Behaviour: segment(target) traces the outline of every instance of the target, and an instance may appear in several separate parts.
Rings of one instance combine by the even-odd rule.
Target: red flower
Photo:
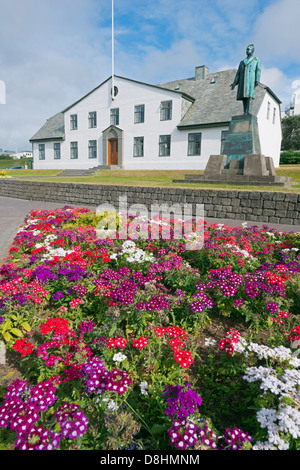
[[[74,308],[80,304],[84,303],[83,302],[81,299],[77,298],[75,299],[73,299],[70,303],[70,307]]]
[[[174,356],[176,360],[180,365],[182,367],[186,369],[194,362],[190,352],[189,351],[185,351],[181,350],[180,351],[176,351],[174,354]]]
[[[48,319],[47,319],[46,323],[42,324],[40,328],[40,332],[44,335],[48,333],[53,331],[56,334],[64,334],[68,332],[69,330],[68,324],[68,320],[66,320],[63,318],[50,318]]]
[[[121,337],[114,338],[110,337],[109,336],[107,344],[107,348],[109,349],[113,347],[117,347],[124,348],[127,346],[128,339]]]
[[[22,357],[24,357],[27,355],[32,353],[34,349],[34,347],[32,343],[26,338],[22,339],[20,339],[16,340],[15,345],[14,343],[13,348],[16,351],[20,352]]]
[[[141,349],[148,344],[149,344],[148,338],[146,337],[141,336],[141,337],[137,339],[133,339],[133,346],[138,348]]]

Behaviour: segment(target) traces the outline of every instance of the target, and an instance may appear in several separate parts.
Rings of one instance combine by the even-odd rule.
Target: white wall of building
[[[66,110],[64,115],[65,123],[65,140],[60,141],[61,145],[61,160],[54,159],[54,143],[59,141],[45,141],[45,160],[39,160],[39,142],[33,142],[34,162],[34,169],[88,169],[103,164],[103,147],[102,136],[103,132],[110,127],[110,109],[119,108],[119,123],[117,127],[123,131],[123,169],[128,170],[140,169],[167,170],[174,169],[191,170],[196,169],[204,170],[210,155],[221,154],[221,134],[229,127],[206,127],[187,130],[179,130],[178,126],[187,103],[180,93],[121,78],[115,77],[114,85],[118,88],[118,95],[112,101],[111,92],[112,83],[109,79],[85,97]],[[258,121],[262,154],[273,157],[275,166],[279,167],[280,147],[282,137],[280,115],[280,107],[271,94],[267,92],[258,114]],[[201,155],[188,156],[188,133],[201,133]],[[159,156],[159,135],[171,135],[171,156]],[[160,121],[160,109],[161,101],[172,100],[172,120]],[[144,137],[144,157],[135,157],[133,153],[134,143],[134,137]],[[145,122],[134,124],[134,111],[135,105],[145,105]],[[88,151],[88,140],[97,140],[97,158],[89,158]],[[88,112],[97,112],[97,128],[89,128]],[[71,142],[78,142],[78,159],[70,159],[70,148]],[[73,114],[77,115],[78,129],[70,130],[70,119]],[[275,120],[272,118],[275,109]]]
[[[177,129],[182,116],[182,95],[171,91],[116,77],[115,84],[119,92],[113,101],[111,97],[111,80],[106,82],[65,112],[65,140],[61,142],[61,160],[55,160],[53,146],[55,141],[45,142],[45,160],[39,160],[39,143],[34,142],[33,146],[34,156],[34,169],[46,169],[83,169],[90,168],[103,164],[102,145],[102,132],[110,126],[110,108],[119,108],[120,118],[118,127],[124,131],[124,155],[123,168],[128,170],[137,169],[204,169],[210,155],[220,153],[221,132],[228,129],[223,127],[198,129],[182,131]],[[201,156],[188,156],[188,133],[201,133]],[[171,156],[159,156],[159,135],[171,135]],[[160,121],[160,107],[161,101],[172,100],[172,120]],[[134,137],[144,137],[144,157],[134,157],[133,153]],[[134,124],[134,107],[141,104],[145,104],[145,122]],[[97,159],[88,158],[88,140],[97,140]],[[93,111],[97,111],[97,127],[90,129],[88,123],[88,114]],[[70,159],[70,148],[71,142],[78,142],[78,159]],[[70,120],[72,114],[77,114],[78,130],[70,130]]]
[[[280,152],[282,136],[281,119],[281,111],[278,102],[269,94],[267,92],[260,108],[257,118],[258,118],[258,123],[261,147],[261,153],[266,156],[272,157],[274,162],[275,167],[279,168]]]

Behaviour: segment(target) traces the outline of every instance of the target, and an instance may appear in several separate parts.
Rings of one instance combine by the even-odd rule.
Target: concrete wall
[[[221,218],[279,224],[300,225],[300,194],[280,192],[273,192],[206,189],[137,187],[125,186],[115,186],[80,184],[22,181],[2,179],[0,183],[0,196],[12,197],[22,199],[47,201],[70,204],[74,206],[81,205],[97,206],[103,204],[110,204],[119,211],[120,196],[126,196],[129,208],[132,204],[144,204],[149,212],[151,204],[166,204],[170,206],[176,203],[182,204],[186,203],[192,204],[194,210],[197,204],[204,204],[204,216],[210,218]]]

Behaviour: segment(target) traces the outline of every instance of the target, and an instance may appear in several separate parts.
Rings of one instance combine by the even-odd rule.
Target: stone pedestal
[[[247,114],[239,116],[234,116],[231,121],[227,137],[224,143],[222,155],[211,155],[208,162],[203,175],[185,175],[185,180],[174,180],[174,182],[207,183],[216,184],[220,183],[240,185],[290,186],[292,183],[292,178],[280,177],[276,175],[274,164],[272,157],[262,155],[261,151],[257,119],[254,115]]]
[[[255,116],[248,114],[232,117],[227,137],[224,143],[223,152],[226,156],[225,169],[229,169],[230,161],[239,161],[239,168],[243,168],[245,155],[250,154],[261,154],[259,134],[257,120]]]

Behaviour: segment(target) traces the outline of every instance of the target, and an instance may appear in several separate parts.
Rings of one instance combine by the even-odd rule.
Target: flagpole
[[[114,0],[112,0],[112,99],[114,99]]]

